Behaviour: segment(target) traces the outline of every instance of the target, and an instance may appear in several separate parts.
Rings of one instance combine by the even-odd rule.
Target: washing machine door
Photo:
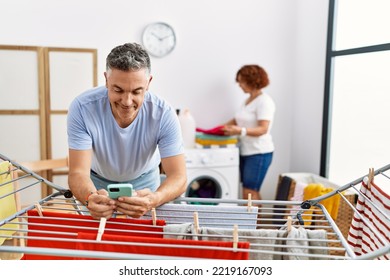
[[[199,198],[225,198],[229,196],[229,192],[226,181],[219,173],[212,170],[201,169],[189,171],[187,175],[188,179],[188,183],[187,188],[185,194],[186,197]],[[215,205],[218,203],[194,202],[188,202],[194,204],[202,204]]]

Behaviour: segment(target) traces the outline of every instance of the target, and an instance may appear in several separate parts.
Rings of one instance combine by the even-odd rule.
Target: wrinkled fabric
[[[103,234],[102,241],[112,241],[111,244],[101,242],[95,243],[82,242],[81,239],[86,240],[96,240],[96,234],[80,232],[78,235],[78,241],[76,247],[77,250],[88,250],[110,252],[134,254],[142,254],[158,256],[183,257],[196,258],[222,259],[231,260],[248,260],[248,251],[246,250],[242,252],[238,251],[233,251],[233,242],[209,241],[182,240],[149,238],[143,237],[127,236]],[[249,242],[238,242],[237,247],[239,249],[249,249]],[[130,242],[130,244],[115,244],[115,242]],[[213,247],[218,247],[215,249],[211,248]]]

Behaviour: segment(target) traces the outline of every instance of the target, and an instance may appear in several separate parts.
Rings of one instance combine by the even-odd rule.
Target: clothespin
[[[11,174],[13,167],[12,163],[9,163],[8,168],[8,174],[11,175],[12,173]]]
[[[43,217],[43,210],[40,204],[38,202],[37,204],[36,202],[35,207],[40,217]]]
[[[106,218],[102,217],[100,220],[98,231],[97,238],[96,236],[96,241],[101,241],[101,239],[105,229],[106,221],[107,221]]]
[[[250,192],[248,195],[248,207],[247,205],[248,209],[248,212],[251,212],[252,208],[251,210],[252,206],[252,200]]]
[[[369,172],[368,177],[367,187],[370,191],[371,188],[371,185],[374,179],[375,173],[373,168],[369,168]]]
[[[14,171],[17,170],[14,165],[11,163],[9,163],[8,170],[8,175],[10,175],[11,180],[17,179],[18,173]]]
[[[156,216],[156,212],[155,208],[152,208],[151,211],[152,220],[153,226],[156,226],[157,222],[155,221],[157,220]]]
[[[291,230],[292,224],[292,220],[291,216],[288,216],[287,219],[287,231],[290,232]]]
[[[235,252],[237,250],[238,246],[238,226],[236,223],[233,227],[233,251]]]
[[[199,222],[198,216],[198,212],[194,212],[193,215],[194,221],[194,225],[195,233],[198,234],[200,233]]]

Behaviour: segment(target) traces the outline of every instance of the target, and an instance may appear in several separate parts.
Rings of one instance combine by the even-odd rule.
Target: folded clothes
[[[238,143],[238,141],[237,139],[223,140],[210,140],[200,139],[196,138],[195,141],[196,143],[204,146],[217,145],[221,146],[224,145],[234,145]]]
[[[217,135],[213,135],[200,132],[197,132],[196,134],[196,138],[200,139],[209,140],[226,140],[237,139],[237,137],[235,136],[231,136]]]
[[[221,125],[222,126],[217,126],[210,129],[195,128],[197,132],[201,132],[206,134],[217,135],[224,135],[224,131],[222,130],[223,126]]]
[[[198,144],[206,146],[211,145],[226,145],[233,144],[233,145],[238,143],[238,138],[234,136],[228,136],[212,135],[199,132],[196,133],[195,142]]]

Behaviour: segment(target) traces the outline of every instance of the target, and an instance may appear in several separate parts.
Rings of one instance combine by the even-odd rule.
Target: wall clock
[[[169,24],[162,22],[155,22],[147,25],[142,34],[142,42],[145,48],[150,55],[157,57],[163,57],[170,53],[175,48],[176,42],[176,36],[173,28]]]

